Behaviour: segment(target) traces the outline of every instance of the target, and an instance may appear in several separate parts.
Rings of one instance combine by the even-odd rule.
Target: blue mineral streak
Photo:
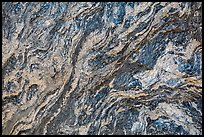
[[[128,86],[133,86],[134,87],[138,86],[142,86],[142,84],[138,79],[134,79],[131,83],[128,84]]]
[[[124,8],[125,4],[126,3],[121,3],[117,5],[119,6],[117,12],[116,11],[116,16],[113,20],[113,22],[117,25],[121,24],[123,21],[124,16],[126,11],[125,10],[125,6]]]

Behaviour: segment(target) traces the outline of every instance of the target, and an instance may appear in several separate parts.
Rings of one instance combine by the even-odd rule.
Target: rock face
[[[2,86],[2,134],[62,134],[69,135],[82,134],[91,135],[96,134],[109,135],[114,134],[159,135],[197,135],[202,134],[202,38],[202,2],[163,2],[159,3],[145,2],[92,3],[88,2],[75,3],[35,2],[2,2],[2,9]]]

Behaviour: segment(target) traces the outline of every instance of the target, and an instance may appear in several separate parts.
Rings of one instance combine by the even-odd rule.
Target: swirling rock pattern
[[[38,2],[3,2],[2,7],[2,58],[2,134],[65,134],[69,135],[80,134],[90,135],[95,134],[130,134],[147,135],[168,134],[175,135],[202,134],[202,37],[201,2],[135,2],[99,3],[83,2],[79,3],[53,2],[42,3]]]

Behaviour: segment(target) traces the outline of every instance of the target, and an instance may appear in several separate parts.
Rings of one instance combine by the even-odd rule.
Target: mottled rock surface
[[[202,129],[202,17],[202,2],[168,2],[156,3],[148,2],[92,3],[88,2],[74,3],[50,3],[28,2],[24,3],[12,2],[3,2],[2,7],[2,76],[2,134],[63,134],[67,135],[82,134],[110,134],[167,135],[202,135]]]

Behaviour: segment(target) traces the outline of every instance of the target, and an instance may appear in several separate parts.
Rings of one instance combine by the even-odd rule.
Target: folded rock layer
[[[16,135],[31,134],[38,135],[42,134],[51,135],[61,134],[66,135],[121,135],[125,134],[132,135],[202,135],[202,129],[202,16],[202,2],[95,2],[2,2],[2,9],[2,130],[2,134],[11,134]]]

